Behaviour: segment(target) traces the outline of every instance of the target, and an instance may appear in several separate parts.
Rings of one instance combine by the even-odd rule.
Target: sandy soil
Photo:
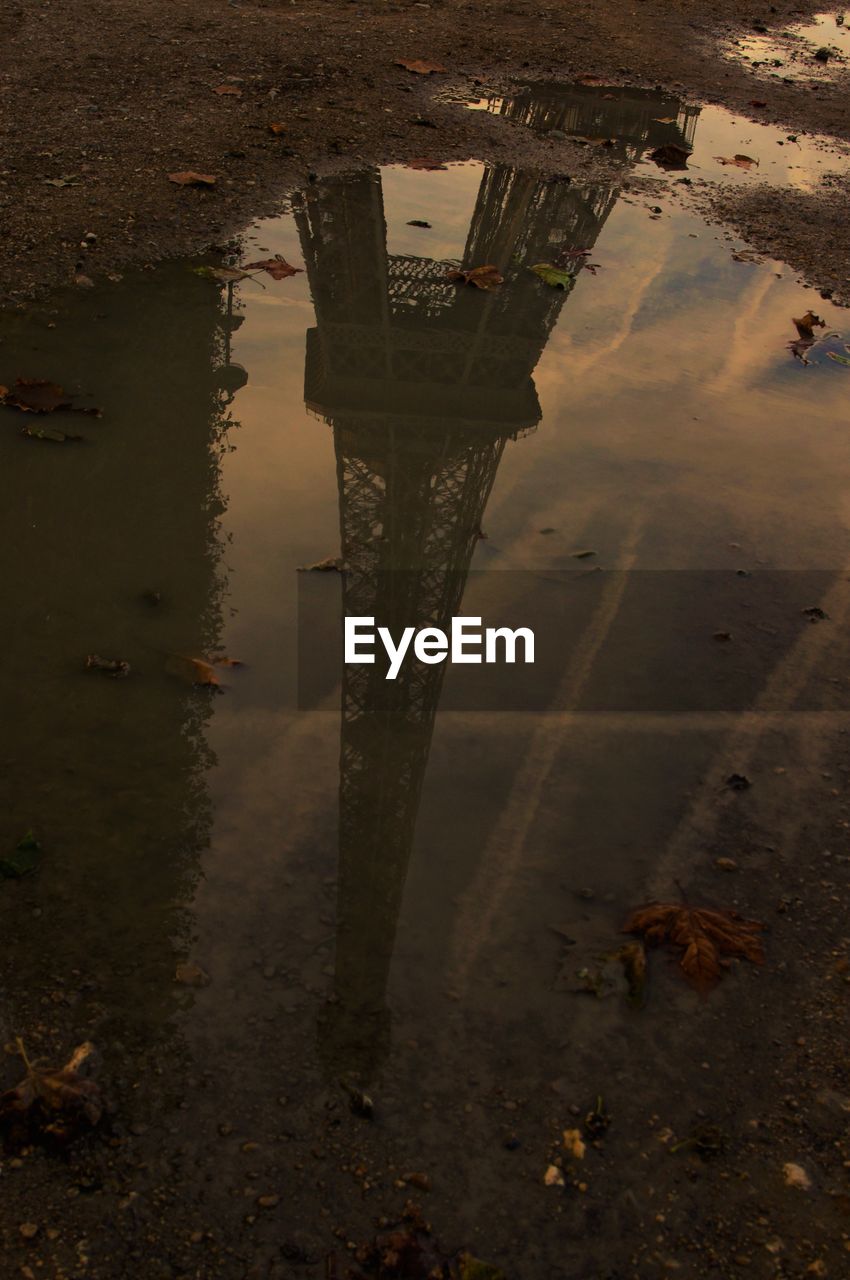
[[[826,68],[821,83],[772,84],[763,94],[750,71],[718,56],[718,40],[757,24],[773,30],[816,9],[808,3],[757,4],[750,12],[727,0],[638,0],[634,3],[494,3],[490,0],[389,3],[375,0],[133,0],[54,1],[14,0],[0,12],[5,157],[0,175],[0,204],[5,233],[0,251],[0,290],[13,303],[84,273],[96,276],[128,263],[198,250],[226,238],[250,217],[270,211],[306,175],[360,162],[400,160],[437,152],[442,158],[507,157],[518,142],[487,120],[433,100],[435,90],[474,91],[477,84],[506,84],[512,76],[569,77],[593,72],[615,83],[658,84],[702,101],[718,101],[760,119],[848,138],[850,99]],[[760,244],[816,278],[824,263],[821,201],[813,199],[803,225],[778,201],[763,202],[757,220]],[[170,183],[167,174],[188,169],[214,175],[215,187],[183,189]],[[393,65],[398,58],[426,58],[446,65],[446,74],[418,76]],[[831,276],[849,277],[847,235],[829,254]],[[522,141],[524,157],[545,167],[553,159],[544,142]],[[79,247],[87,232],[98,238],[89,251]],[[756,92],[768,105],[757,109],[749,106]],[[286,126],[279,136],[269,130],[272,123]],[[241,92],[218,95],[223,84]]]

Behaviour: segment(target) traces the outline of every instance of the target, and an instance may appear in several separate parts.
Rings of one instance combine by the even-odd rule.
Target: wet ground
[[[357,1249],[418,1203],[447,1257],[465,1249],[511,1278],[845,1275],[848,1242],[845,892],[848,875],[846,622],[849,610],[848,314],[706,222],[689,197],[698,182],[787,184],[803,192],[840,160],[820,143],[656,94],[587,85],[481,101],[482,108],[604,154],[609,179],[585,185],[507,164],[368,169],[307,184],[285,215],[253,225],[230,264],[282,256],[298,274],[221,283],[181,262],[67,295],[3,322],[2,379],[53,378],[103,417],[56,412],[36,423],[82,441],[25,437],[34,416],[2,410],[2,556],[8,615],[0,682],[7,712],[0,831],[7,852],[31,829],[42,848],[35,873],[1,881],[3,1036],[56,1061],[82,1039],[96,1041],[110,1122],[57,1156],[38,1148],[8,1152],[0,1165],[8,1275],[262,1277],[428,1274],[376,1269]],[[339,666],[334,631],[342,611],[442,624],[459,611],[537,629],[536,666],[480,673],[411,666],[390,691],[371,669]],[[683,897],[765,922],[765,966],[736,961],[704,997],[690,990],[670,953],[655,950],[639,993],[611,959],[634,906]],[[505,278],[492,292],[456,286],[446,271],[492,263]],[[659,168],[650,153],[662,145],[694,149],[687,168]],[[224,659],[218,687],[198,687],[192,659]],[[126,679],[85,668],[91,653],[131,665]],[[529,269],[542,263],[566,274],[557,289]],[[298,572],[334,556],[345,572]],[[814,311],[811,341],[793,322]]]
[[[738,38],[731,42],[732,55],[750,65],[754,71],[768,79],[783,79],[822,83],[826,70],[834,78],[846,74],[850,49],[850,32],[843,13],[816,15],[811,21],[795,23],[778,32],[768,33],[768,28],[762,23],[754,24],[766,34]]]

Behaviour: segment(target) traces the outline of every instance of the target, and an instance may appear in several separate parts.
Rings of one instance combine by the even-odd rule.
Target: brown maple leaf
[[[84,1127],[96,1127],[103,1117],[103,1101],[99,1087],[89,1076],[95,1054],[94,1046],[89,1042],[78,1045],[63,1068],[49,1068],[28,1057],[21,1039],[17,1037],[16,1048],[26,1068],[26,1075],[18,1085],[0,1095],[0,1129],[9,1146],[22,1146],[34,1141],[49,1139],[66,1143]]]
[[[97,417],[101,417],[101,410],[92,408],[82,408],[73,404],[72,397],[59,385],[43,379],[17,378],[12,389],[0,385],[0,404],[6,407],[14,408],[26,413],[45,414],[60,410],[70,410]]]
[[[273,258],[249,263],[244,265],[243,270],[264,270],[276,280],[281,280],[302,272],[304,269],[292,267],[281,255],[277,255]]]
[[[468,285],[483,290],[489,290],[503,283],[503,277],[494,265],[484,265],[470,269],[450,269],[446,274],[446,278],[453,283]]]
[[[801,317],[797,318],[793,318],[793,322],[796,327],[801,338],[806,339],[814,338],[814,327],[825,328],[825,321],[810,310]]]
[[[680,967],[688,979],[698,990],[705,992],[715,985],[728,961],[727,957],[736,956],[760,965],[764,963],[765,956],[760,934],[764,926],[759,922],[746,919],[735,912],[681,904],[651,903],[632,912],[624,926],[625,932],[643,936],[648,944],[665,944],[681,949]]]

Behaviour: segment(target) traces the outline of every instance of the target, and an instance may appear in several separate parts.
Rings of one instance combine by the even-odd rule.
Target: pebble
[[[279,1196],[275,1194],[269,1194],[258,1197],[256,1203],[262,1209],[271,1209],[276,1207],[279,1203]]]
[[[20,1235],[26,1240],[31,1240],[35,1238],[39,1231],[39,1227],[36,1223],[28,1222],[24,1222],[19,1227]]]

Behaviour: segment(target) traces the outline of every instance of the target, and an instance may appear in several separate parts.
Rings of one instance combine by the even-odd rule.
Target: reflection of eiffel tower
[[[377,173],[327,180],[303,196],[296,213],[318,324],[308,333],[305,399],[334,428],[344,561],[343,611],[346,616],[373,616],[397,636],[405,625],[447,628],[458,609],[486,505],[506,442],[533,429],[541,417],[532,375],[567,293],[544,286],[527,268],[567,248],[591,248],[617,198],[609,188],[584,189],[499,166],[484,171],[463,257],[467,266],[494,262],[507,278],[502,289],[485,295],[446,283],[445,265],[426,258],[388,255],[381,186]],[[387,681],[380,663],[343,668],[340,804],[339,913],[334,1017],[327,1022],[325,1050],[335,1066],[348,1063],[369,1074],[389,1030],[385,996],[407,866],[445,666],[406,661],[396,682]]]
[[[646,150],[671,142],[692,146],[700,107],[682,103],[674,97],[649,90],[576,84],[571,86],[535,83],[521,88],[509,97],[491,99],[487,109],[540,132],[558,131],[574,137],[603,138],[610,144],[612,156],[621,162],[633,164],[639,161]]]

